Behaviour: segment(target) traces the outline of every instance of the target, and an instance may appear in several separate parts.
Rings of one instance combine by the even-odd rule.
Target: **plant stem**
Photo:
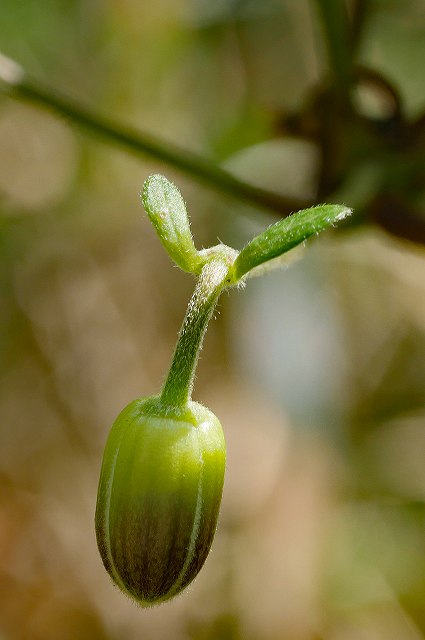
[[[352,67],[350,34],[348,17],[345,3],[341,0],[316,0],[319,12],[321,16],[324,28],[330,66],[332,72],[334,76],[341,94],[348,98],[348,93],[350,84]]]
[[[365,23],[370,6],[369,0],[355,0],[353,4],[352,14],[351,35],[351,41],[352,55],[355,55],[359,47],[363,33]]]
[[[194,381],[196,367],[204,336],[218,298],[224,287],[230,266],[221,258],[214,258],[206,263],[201,272],[195,290],[189,303],[185,318],[182,326],[170,369],[162,390],[160,401],[163,406],[177,408],[184,408],[190,399]]]
[[[294,198],[284,197],[272,192],[254,186],[235,177],[227,171],[198,155],[179,148],[147,134],[139,132],[129,127],[124,127],[77,104],[68,98],[49,88],[44,88],[36,81],[28,78],[23,68],[13,61],[0,54],[0,91],[14,98],[49,109],[97,135],[139,155],[147,155],[155,158],[188,174],[216,189],[239,199],[286,216],[295,210],[308,207],[311,203]]]

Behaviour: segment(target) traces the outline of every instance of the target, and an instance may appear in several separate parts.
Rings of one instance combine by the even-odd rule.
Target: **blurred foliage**
[[[206,189],[154,158],[132,157],[83,133],[69,122],[0,94],[0,253],[1,319],[0,412],[0,637],[5,640],[96,639],[251,640],[419,640],[425,637],[425,236],[425,1],[421,0],[160,0],[153,4],[134,0],[1,0],[0,11],[1,49],[41,82],[116,122],[126,123],[218,163],[246,181],[285,197],[314,202],[343,202],[356,209],[352,225],[313,244],[290,269],[250,282],[246,290],[223,300],[220,314],[210,328],[194,394],[219,416],[228,438],[229,456],[223,511],[211,557],[194,585],[178,599],[157,609],[139,610],[112,587],[96,550],[93,515],[102,449],[110,425],[122,406],[134,398],[156,392],[163,379],[191,289],[191,279],[172,268],[139,205],[137,193],[148,174],[159,170],[179,185],[188,203],[194,234],[205,247],[219,239],[238,248],[276,216]]]

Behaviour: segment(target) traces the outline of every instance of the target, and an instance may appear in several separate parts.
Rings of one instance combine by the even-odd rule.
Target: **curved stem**
[[[160,397],[161,404],[168,407],[181,408],[186,406],[191,397],[196,367],[204,336],[218,298],[225,285],[229,267],[223,259],[215,258],[205,264],[202,270],[194,292],[188,306],[174,354],[171,366]]]

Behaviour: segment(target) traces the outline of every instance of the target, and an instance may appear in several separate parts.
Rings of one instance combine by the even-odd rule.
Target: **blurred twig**
[[[337,84],[341,93],[347,95],[349,90],[351,75],[351,68],[352,64],[351,53],[351,38],[349,21],[345,3],[340,0],[316,0],[321,17],[325,33],[325,38],[328,51],[330,69],[337,80]]]
[[[367,15],[369,7],[369,0],[355,0],[353,7],[351,22],[351,40],[352,54],[354,55],[359,46],[361,42],[361,38]]]
[[[44,87],[28,77],[23,68],[13,61],[0,54],[0,91],[11,97],[43,107],[69,119],[74,123],[104,139],[138,155],[147,155],[176,168],[217,190],[224,192],[240,200],[268,209],[285,216],[296,210],[311,206],[312,202],[281,196],[277,194],[254,186],[237,178],[217,165],[196,154],[181,149],[167,142],[163,142],[152,136],[118,124],[77,104],[68,98],[49,88]]]

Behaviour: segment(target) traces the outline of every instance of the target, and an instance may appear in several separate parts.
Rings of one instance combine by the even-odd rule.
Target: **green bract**
[[[225,459],[225,441],[219,421],[208,409],[194,402],[189,402],[186,410],[179,415],[163,417],[165,412],[155,398],[133,401],[123,410],[113,425],[105,449],[99,486],[96,514],[97,541],[104,565],[116,584],[143,605],[147,606],[167,600],[178,593],[193,580],[202,566],[210,549],[216,526],[224,481]]]
[[[117,586],[144,606],[160,603],[176,595],[192,581],[204,563],[210,549],[216,526],[223,487],[225,464],[225,442],[219,421],[209,410],[191,400],[195,371],[205,332],[219,296],[224,289],[239,284],[261,266],[275,264],[276,258],[311,236],[345,218],[352,211],[341,205],[326,205],[302,211],[278,222],[255,238],[240,252],[221,244],[197,252],[193,242],[185,206],[179,190],[163,176],[150,176],[143,187],[142,201],[163,245],[177,265],[197,276],[197,282],[184,319],[170,369],[159,396],[133,401],[118,417],[111,430],[105,449],[99,485],[96,513],[97,542],[104,565]]]

